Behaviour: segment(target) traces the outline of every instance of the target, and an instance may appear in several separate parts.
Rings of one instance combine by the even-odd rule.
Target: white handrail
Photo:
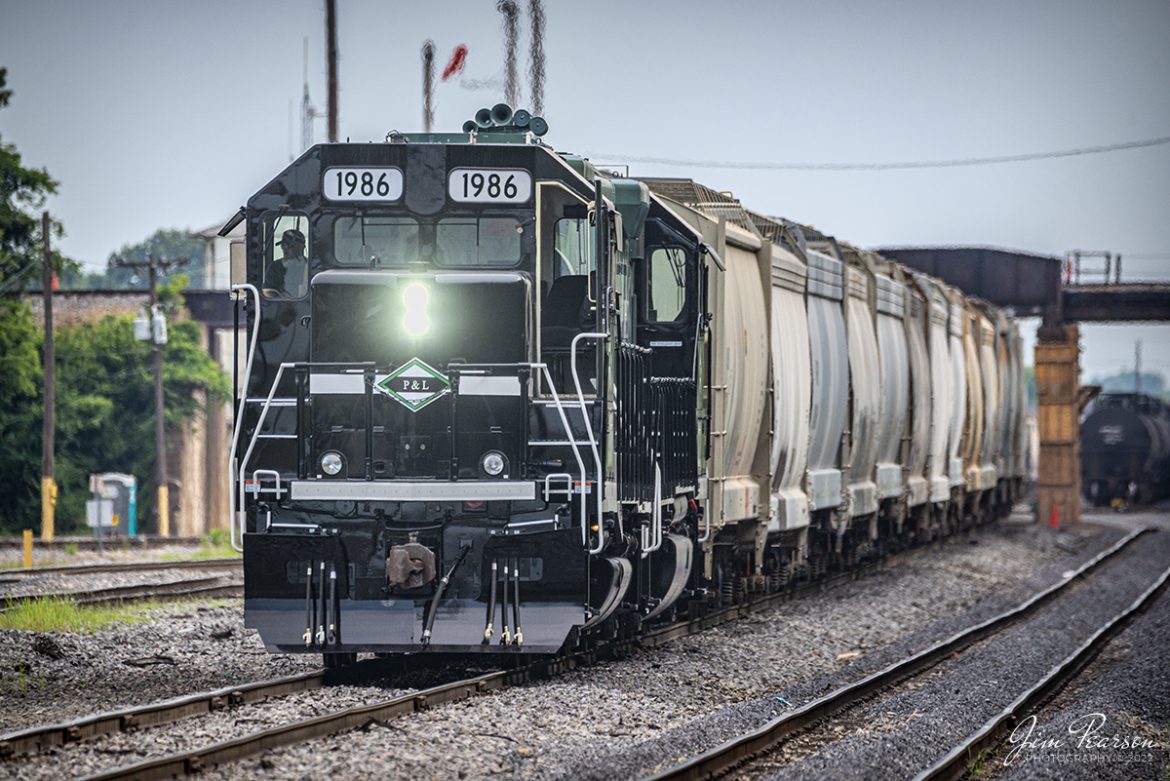
[[[541,369],[553,398],[555,405],[580,472],[582,496],[580,506],[580,522],[582,530],[582,545],[589,548],[585,495],[587,474],[586,469],[562,403],[546,364],[540,363],[531,366]]]
[[[661,508],[662,490],[661,473],[659,463],[655,461],[655,484],[648,542],[644,531],[643,536],[643,547],[642,558],[646,558],[650,554],[660,549],[664,540],[662,528],[662,512]]]
[[[243,552],[243,537],[245,522],[243,515],[243,500],[239,506],[239,544],[236,537],[237,511],[235,499],[235,492],[237,476],[236,465],[236,455],[241,431],[245,405],[240,403],[240,399],[233,399],[233,404],[241,404],[237,408],[238,412],[233,422],[232,445],[230,450],[228,470],[229,480],[229,540],[232,548],[238,552]],[[258,339],[260,316],[260,294],[256,287],[250,284],[236,284],[231,286],[231,292],[244,291],[252,294],[255,302],[255,321],[252,325],[252,332],[243,380],[244,398],[246,399]]]
[[[571,373],[594,461],[597,477],[596,498],[598,530],[598,542],[596,548],[589,548],[590,555],[600,553],[605,546],[604,533],[602,488],[604,484],[604,479],[599,451],[585,403],[576,364],[578,342],[583,339],[608,340],[608,333],[587,332],[578,334],[571,340],[570,361]],[[600,389],[605,379],[598,376],[597,381]],[[586,503],[583,495],[582,506]],[[570,439],[574,438],[570,431]],[[598,401],[602,396],[598,395]]]
[[[278,371],[266,398],[247,450],[239,463],[239,475],[245,475],[247,466],[263,426],[273,398],[282,378],[285,369],[295,367],[296,363],[286,362],[279,365]],[[241,551],[242,549],[242,537],[245,520],[243,516],[243,509],[245,502],[245,493],[246,481],[242,480],[239,483],[239,506],[241,510],[240,526],[241,530]]]

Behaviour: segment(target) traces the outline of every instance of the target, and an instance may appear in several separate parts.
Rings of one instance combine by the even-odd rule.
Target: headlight
[[[416,282],[408,285],[403,291],[403,328],[408,336],[415,337],[420,337],[428,331],[430,324],[428,310],[429,292],[423,284]]]
[[[340,453],[333,451],[328,451],[320,458],[320,465],[323,472],[330,476],[337,476],[342,470],[344,465],[344,461]]]
[[[490,451],[482,456],[480,465],[485,474],[495,477],[500,475],[504,472],[506,465],[506,461],[502,453],[495,451]]]

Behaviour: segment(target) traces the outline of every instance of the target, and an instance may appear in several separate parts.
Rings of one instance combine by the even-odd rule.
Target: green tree
[[[122,258],[131,262],[140,262],[150,255],[173,260],[185,257],[185,262],[172,266],[160,274],[160,279],[172,279],[181,274],[186,275],[194,287],[200,288],[205,286],[203,267],[206,240],[186,229],[172,228],[161,228],[142,241],[125,245],[109,255],[106,269],[100,272],[67,274],[63,280],[66,286],[72,288],[111,289],[145,289],[148,285],[148,274],[145,270],[118,266],[115,259]]]
[[[98,323],[58,330],[57,478],[60,486],[58,529],[63,532],[83,526],[89,474],[114,470],[139,476],[140,518],[150,517],[155,493],[149,481],[154,463],[153,381],[150,344],[133,339],[133,318],[108,316]],[[219,401],[231,394],[228,379],[200,344],[199,324],[189,321],[170,322],[164,353],[164,393],[167,428],[173,430],[196,415],[201,406],[197,391]],[[34,448],[32,491],[23,497],[13,496],[14,511],[6,524],[10,530],[18,527],[12,521],[39,517],[39,498],[36,483],[39,448]],[[186,280],[182,276],[160,289],[160,298],[174,310]],[[35,396],[24,402],[35,409],[36,426],[40,426],[39,401]]]
[[[0,299],[0,524],[11,530],[36,527],[39,523],[39,494],[42,412],[41,408],[42,376],[40,350],[42,335],[29,305],[17,299]]]
[[[42,262],[42,246],[39,210],[43,208],[47,197],[55,193],[58,184],[44,168],[25,168],[20,154],[14,145],[5,143],[0,136],[0,292],[9,292],[32,286],[39,287]],[[7,68],[0,68],[0,108],[7,107],[13,93],[7,86]],[[55,253],[55,261],[58,271],[63,267],[74,268],[76,264],[66,261],[59,253]],[[64,233],[60,222],[52,221],[52,229],[55,238],[63,237]]]

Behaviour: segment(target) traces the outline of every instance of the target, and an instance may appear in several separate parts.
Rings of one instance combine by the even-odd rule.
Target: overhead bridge
[[[1055,517],[1065,524],[1078,523],[1080,518],[1080,412],[1091,395],[1079,385],[1079,323],[1170,322],[1170,282],[1121,282],[1121,257],[1110,253],[1073,251],[1066,258],[987,247],[896,247],[877,249],[879,253],[1001,307],[1011,308],[1018,317],[1041,316],[1034,362],[1038,405],[1037,416],[1040,441],[1037,518],[1046,521]],[[1097,264],[1085,272],[1085,260]]]

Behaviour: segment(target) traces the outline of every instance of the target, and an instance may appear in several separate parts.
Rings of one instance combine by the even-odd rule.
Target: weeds
[[[6,629],[36,632],[71,632],[90,634],[117,623],[138,623],[151,620],[150,610],[159,606],[154,600],[125,606],[81,606],[71,600],[59,597],[46,597],[25,601],[9,601],[5,612],[0,613],[0,630]]]
[[[168,553],[163,555],[162,559],[167,561],[182,560],[200,560],[218,558],[235,557],[241,555],[231,547],[229,534],[228,530],[215,529],[206,537],[202,538],[198,550],[190,553]]]

